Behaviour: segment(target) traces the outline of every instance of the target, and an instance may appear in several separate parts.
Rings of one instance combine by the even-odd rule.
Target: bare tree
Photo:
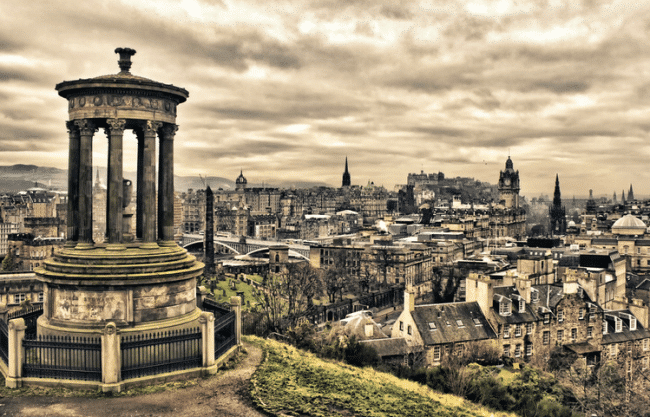
[[[285,273],[275,275],[271,274],[265,277],[262,288],[253,288],[253,296],[259,305],[270,331],[282,332],[287,328],[294,325],[303,318],[307,317],[314,309],[313,298],[321,295],[323,287],[322,274],[307,263],[288,265]]]

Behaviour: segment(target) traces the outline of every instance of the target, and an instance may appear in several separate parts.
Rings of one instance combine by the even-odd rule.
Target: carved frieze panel
[[[127,303],[128,299],[126,293],[117,291],[95,292],[73,290],[52,289],[52,296],[53,307],[52,312],[52,318],[61,320],[72,321],[83,321],[96,322],[114,320],[123,321],[127,319]]]
[[[109,108],[114,107],[124,109],[159,111],[176,117],[176,103],[171,100],[153,97],[145,97],[129,95],[111,94],[94,95],[73,97],[69,99],[69,110],[84,108],[84,109],[101,108]]]

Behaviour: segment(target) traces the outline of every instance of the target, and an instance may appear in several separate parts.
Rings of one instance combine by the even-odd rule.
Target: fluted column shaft
[[[77,242],[79,235],[79,177],[80,147],[80,136],[79,131],[76,125],[72,120],[66,123],[69,135],[69,154],[68,177],[67,225],[67,242]]]
[[[143,242],[155,242],[156,238],[156,217],[155,172],[155,156],[156,134],[162,123],[159,122],[147,121],[144,127],[143,143],[142,174],[143,186],[138,185],[138,191],[142,190],[142,238]]]
[[[106,135],[108,136],[108,168],[106,222],[106,235],[108,239],[108,243],[120,243],[123,241],[122,214],[124,197],[123,192],[123,136],[125,124],[125,119],[107,119]]]
[[[158,239],[164,241],[173,241],[174,227],[174,165],[173,154],[174,136],[179,126],[171,124],[166,124],[161,128],[159,153],[158,184]]]
[[[137,168],[136,179],[137,183],[136,200],[136,238],[141,240],[143,237],[143,188],[144,184],[143,175],[144,171],[143,167],[144,151],[144,129],[136,129],[135,133],[137,137],[138,144],[137,153]]]
[[[92,235],[92,170],[92,139],[96,129],[94,123],[89,119],[82,119],[75,121],[80,133],[79,183],[79,221],[80,227],[78,242],[93,244]]]

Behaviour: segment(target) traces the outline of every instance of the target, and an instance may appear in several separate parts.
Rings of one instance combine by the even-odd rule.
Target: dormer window
[[[511,313],[511,304],[509,300],[503,299],[499,302],[499,314],[502,315],[510,315]]]
[[[460,328],[464,327],[464,325],[462,321],[463,320],[458,319],[460,320],[456,320],[457,324],[458,327]]]
[[[437,330],[437,327],[435,323],[433,322],[429,322],[428,325],[430,330],[433,331]]]
[[[607,320],[603,320],[603,327],[602,332],[603,334],[607,334],[608,332],[608,325]]]
[[[539,302],[539,291],[535,289],[534,288],[531,292],[532,302],[535,303]]]
[[[615,332],[618,333],[622,332],[622,321],[620,318],[616,317],[615,320]]]
[[[563,322],[564,320],[564,311],[562,309],[558,309],[557,312],[557,321],[559,322]]]
[[[629,327],[632,331],[637,329],[637,319],[634,317],[630,317]]]
[[[524,313],[525,311],[525,301],[524,299],[520,299],[519,302],[519,313]]]

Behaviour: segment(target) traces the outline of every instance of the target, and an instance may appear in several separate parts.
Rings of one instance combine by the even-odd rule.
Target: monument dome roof
[[[631,214],[627,214],[619,219],[612,225],[612,229],[634,229],[645,230],[647,227],[641,220]]]

